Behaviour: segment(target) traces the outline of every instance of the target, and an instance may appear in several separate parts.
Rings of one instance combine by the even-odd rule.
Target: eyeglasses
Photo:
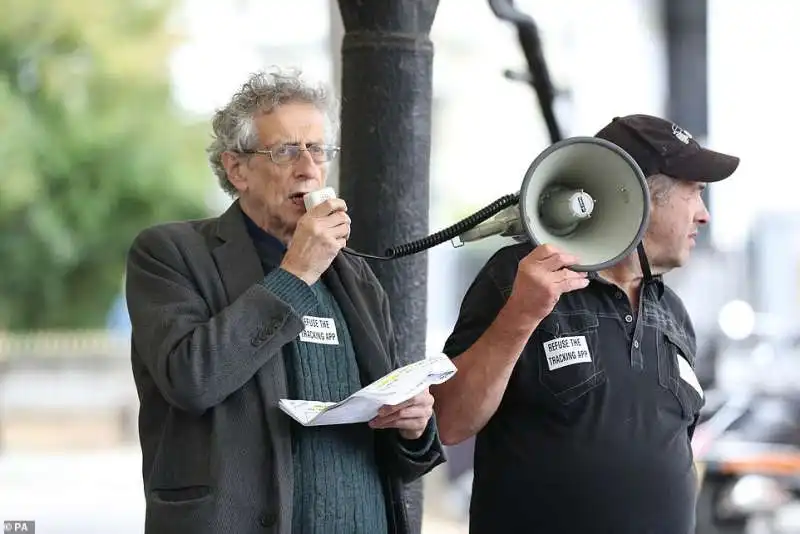
[[[268,149],[252,150],[244,150],[238,152],[244,154],[261,154],[268,155],[275,164],[282,165],[286,165],[297,161],[303,151],[307,151],[315,163],[323,163],[331,161],[337,156],[340,151],[340,147],[332,145],[314,144],[303,145],[299,144],[281,144]]]

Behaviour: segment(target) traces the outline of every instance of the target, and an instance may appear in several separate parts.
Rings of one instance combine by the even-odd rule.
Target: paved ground
[[[0,520],[36,520],[37,534],[141,534],[143,511],[140,475],[140,454],[130,433],[132,425],[120,408],[132,406],[136,393],[126,364],[100,369],[20,369],[0,375],[0,439],[5,448],[0,451]],[[447,493],[442,480],[445,472],[437,470],[426,478],[426,501],[423,534],[466,534],[466,527],[445,514]],[[119,446],[126,441],[134,445]]]
[[[140,454],[135,446],[57,453],[46,451],[25,453],[12,451],[0,455],[0,520],[36,520],[37,534],[142,534],[143,503],[139,476]],[[465,522],[453,520],[453,511],[455,502],[444,482],[444,470],[438,469],[425,478],[425,514],[422,534],[468,534]],[[784,509],[778,522],[782,526],[751,525],[746,534],[795,534],[800,532],[800,507],[795,504]]]
[[[36,520],[36,534],[142,534],[143,501],[140,488],[139,469],[140,456],[135,446],[94,451],[55,453],[51,452],[29,453],[9,452],[0,456],[0,520]],[[432,501],[427,507],[422,534],[466,534],[466,527],[445,517],[437,503]],[[426,489],[426,496],[442,495],[437,477],[433,475]]]

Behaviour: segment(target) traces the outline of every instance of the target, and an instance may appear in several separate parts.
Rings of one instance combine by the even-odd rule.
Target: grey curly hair
[[[257,148],[258,138],[254,123],[254,119],[261,114],[270,112],[278,106],[297,102],[314,104],[326,115],[329,141],[335,136],[338,129],[338,103],[326,86],[322,84],[314,85],[308,84],[302,79],[300,70],[272,68],[253,73],[225,106],[217,110],[212,118],[213,139],[206,150],[210,166],[217,178],[222,189],[232,197],[237,196],[237,191],[228,179],[226,171],[222,163],[222,154],[226,151],[243,151]]]

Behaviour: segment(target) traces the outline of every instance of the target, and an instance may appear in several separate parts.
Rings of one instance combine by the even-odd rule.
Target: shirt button
[[[630,314],[629,314],[625,316],[625,321],[629,323],[632,322],[633,318]]]
[[[639,346],[639,342],[638,340],[634,340],[633,344],[634,348],[637,348],[637,350]]]
[[[622,299],[623,295],[620,291],[618,291],[615,293],[615,297],[618,299]]]

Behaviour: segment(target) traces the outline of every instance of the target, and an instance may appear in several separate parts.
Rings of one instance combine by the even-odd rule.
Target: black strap
[[[653,279],[652,275],[649,262],[646,255],[644,248],[643,241],[637,246],[637,249],[641,266],[643,275],[643,281],[646,283]]]

